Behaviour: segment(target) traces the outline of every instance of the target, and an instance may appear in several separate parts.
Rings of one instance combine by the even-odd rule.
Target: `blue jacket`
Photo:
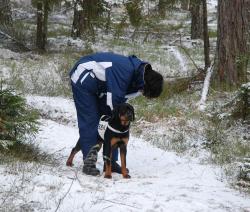
[[[128,56],[128,57],[112,53],[106,52],[102,52],[82,57],[75,65],[72,70],[70,76],[72,76],[72,74],[78,67],[82,67],[82,69],[91,71],[94,74],[98,81],[98,95],[100,98],[105,95],[107,99],[107,104],[112,111],[117,104],[124,103],[129,97],[134,95],[132,94],[137,94],[139,90],[143,89],[144,83],[143,76],[144,68],[147,63],[139,59],[135,56]],[[78,80],[78,78],[75,79]]]

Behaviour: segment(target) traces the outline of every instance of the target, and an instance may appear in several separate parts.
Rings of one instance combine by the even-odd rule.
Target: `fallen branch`
[[[8,33],[4,32],[1,30],[0,29],[0,34],[15,42],[19,45],[23,47],[25,49],[29,51],[32,51],[32,49],[31,49],[24,44],[24,43],[20,41],[15,38],[14,38],[10,35]]]
[[[197,105],[198,105],[198,109],[201,111],[204,111],[206,107],[206,101],[209,88],[210,82],[211,77],[213,72],[214,67],[214,63],[208,68],[204,82],[204,85],[203,86],[201,98]]]
[[[186,48],[181,45],[176,45],[180,48],[181,48],[191,61],[197,70],[200,72],[201,68],[199,67],[198,66],[195,62],[194,60],[189,53]]]

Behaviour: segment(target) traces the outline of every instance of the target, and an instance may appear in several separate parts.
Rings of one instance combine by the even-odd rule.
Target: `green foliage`
[[[54,157],[56,155],[51,155],[47,153],[40,150],[38,146],[35,143],[31,142],[26,143],[22,142],[14,142],[13,145],[9,146],[8,149],[3,149],[5,150],[1,152],[0,157],[0,161],[6,164],[10,163],[11,162],[15,162],[17,159],[21,161],[28,162],[34,162],[48,164],[52,164],[57,165],[59,161]]]
[[[230,109],[232,109],[232,117],[236,118],[249,119],[250,117],[250,85],[248,84],[243,84],[239,90],[237,95],[235,99],[234,100],[234,107]]]
[[[129,1],[126,3],[126,7],[129,17],[130,22],[132,26],[135,26],[133,27],[138,28],[141,24],[141,22],[143,18],[141,10],[142,10],[141,5],[142,4],[141,0],[132,0],[134,1]]]
[[[177,77],[177,79],[170,81],[164,81],[164,84],[163,91],[160,97],[161,100],[167,99],[171,97],[176,94],[180,93],[187,90],[190,82],[190,79],[188,78],[182,78],[178,79]]]
[[[38,130],[38,113],[34,110],[29,108],[26,104],[25,99],[18,95],[13,91],[9,89],[5,89],[1,88],[0,91],[0,128],[1,132],[0,136],[0,140],[3,145],[1,146],[7,146],[12,144],[16,142],[21,142],[36,134]]]
[[[177,0],[159,0],[158,6],[158,10],[159,14],[162,18],[165,18],[166,13],[165,15],[166,10],[170,11],[173,10],[174,6],[181,1]]]
[[[180,86],[182,88],[178,89],[178,86],[172,86],[171,88],[169,82],[165,82],[162,94],[159,98],[150,100],[142,96],[137,98],[133,100],[131,100],[131,104],[133,104],[136,108],[136,113],[137,119],[143,118],[147,121],[151,122],[155,122],[159,120],[160,119],[166,118],[170,116],[175,116],[177,117],[181,115],[181,107],[177,105],[178,100],[174,101],[171,102],[173,103],[169,103],[168,100],[175,95],[182,92],[184,88]],[[184,94],[179,98],[181,98],[185,99]]]
[[[215,30],[209,30],[209,38],[217,38],[217,31]]]
[[[208,129],[206,134],[208,139],[211,143],[207,144],[207,147],[210,149],[211,153],[211,158],[214,163],[221,165],[223,165],[235,162],[239,159],[250,157],[250,146],[249,142],[244,141],[244,139],[239,137],[234,137],[230,138],[228,134],[227,136],[227,131],[221,127],[217,125],[212,127]]]
[[[46,1],[48,2],[50,7],[53,7],[55,5],[59,5],[59,3],[63,2],[60,0],[45,0]],[[36,8],[38,2],[44,2],[44,0],[37,0],[32,0],[31,2],[32,6]],[[65,2],[67,2],[66,0]]]
[[[48,37],[55,37],[62,36],[66,36],[70,37],[71,33],[71,29],[69,27],[62,24],[57,24],[56,26],[53,22],[52,24],[48,24],[49,26],[48,25],[49,30],[48,33]]]
[[[247,124],[242,123],[241,120],[235,120],[230,117],[234,116],[231,110],[231,106],[233,108],[235,107],[230,103],[229,107],[230,111],[224,112],[220,114],[216,113],[208,120],[208,124],[205,135],[207,141],[205,145],[211,152],[211,157],[212,161],[220,165],[223,165],[233,163],[238,160],[245,158],[250,157],[250,143],[246,141],[249,137],[247,131]],[[236,132],[237,129],[237,134]]]
[[[236,62],[237,72],[239,80],[239,83],[242,83],[247,81],[247,68],[249,61],[250,53],[246,53],[244,54],[240,54],[236,56]]]
[[[127,22],[126,24],[127,18],[127,16],[123,16],[119,23],[114,25],[115,31],[114,36],[116,39],[120,39],[118,38],[123,34],[125,30],[128,26]]]
[[[226,118],[228,120],[237,120],[241,119],[246,120],[250,118],[250,105],[249,101],[250,89],[250,84],[249,83],[245,84],[242,84],[241,88],[231,94],[233,96],[226,100],[224,104],[216,109],[216,111],[213,111],[214,115],[215,116],[219,116],[222,114],[224,114],[224,118]],[[214,98],[216,98],[216,96],[211,97]]]

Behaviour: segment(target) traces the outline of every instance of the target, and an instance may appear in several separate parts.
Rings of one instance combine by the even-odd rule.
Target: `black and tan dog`
[[[112,150],[116,148],[120,148],[121,166],[121,172],[124,178],[130,178],[130,175],[128,175],[128,171],[126,167],[126,162],[127,146],[129,139],[129,130],[131,121],[134,121],[135,117],[133,108],[129,103],[124,103],[117,106],[113,111],[111,116],[102,116],[99,123],[98,130],[99,136],[99,140],[98,144],[93,147],[90,151],[84,162],[84,163],[88,160],[97,162],[95,158],[93,161],[93,152],[98,152],[103,144],[103,158],[104,162],[105,178],[112,178],[112,169],[111,165],[112,157]],[[79,140],[76,145],[72,150],[66,164],[68,166],[72,166],[74,157],[77,152],[80,151],[80,145]],[[94,154],[96,159],[98,157]]]

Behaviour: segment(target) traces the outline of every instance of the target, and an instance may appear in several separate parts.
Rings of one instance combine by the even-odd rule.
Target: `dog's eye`
[[[129,122],[129,120],[125,118],[121,118],[119,119],[123,122]]]

